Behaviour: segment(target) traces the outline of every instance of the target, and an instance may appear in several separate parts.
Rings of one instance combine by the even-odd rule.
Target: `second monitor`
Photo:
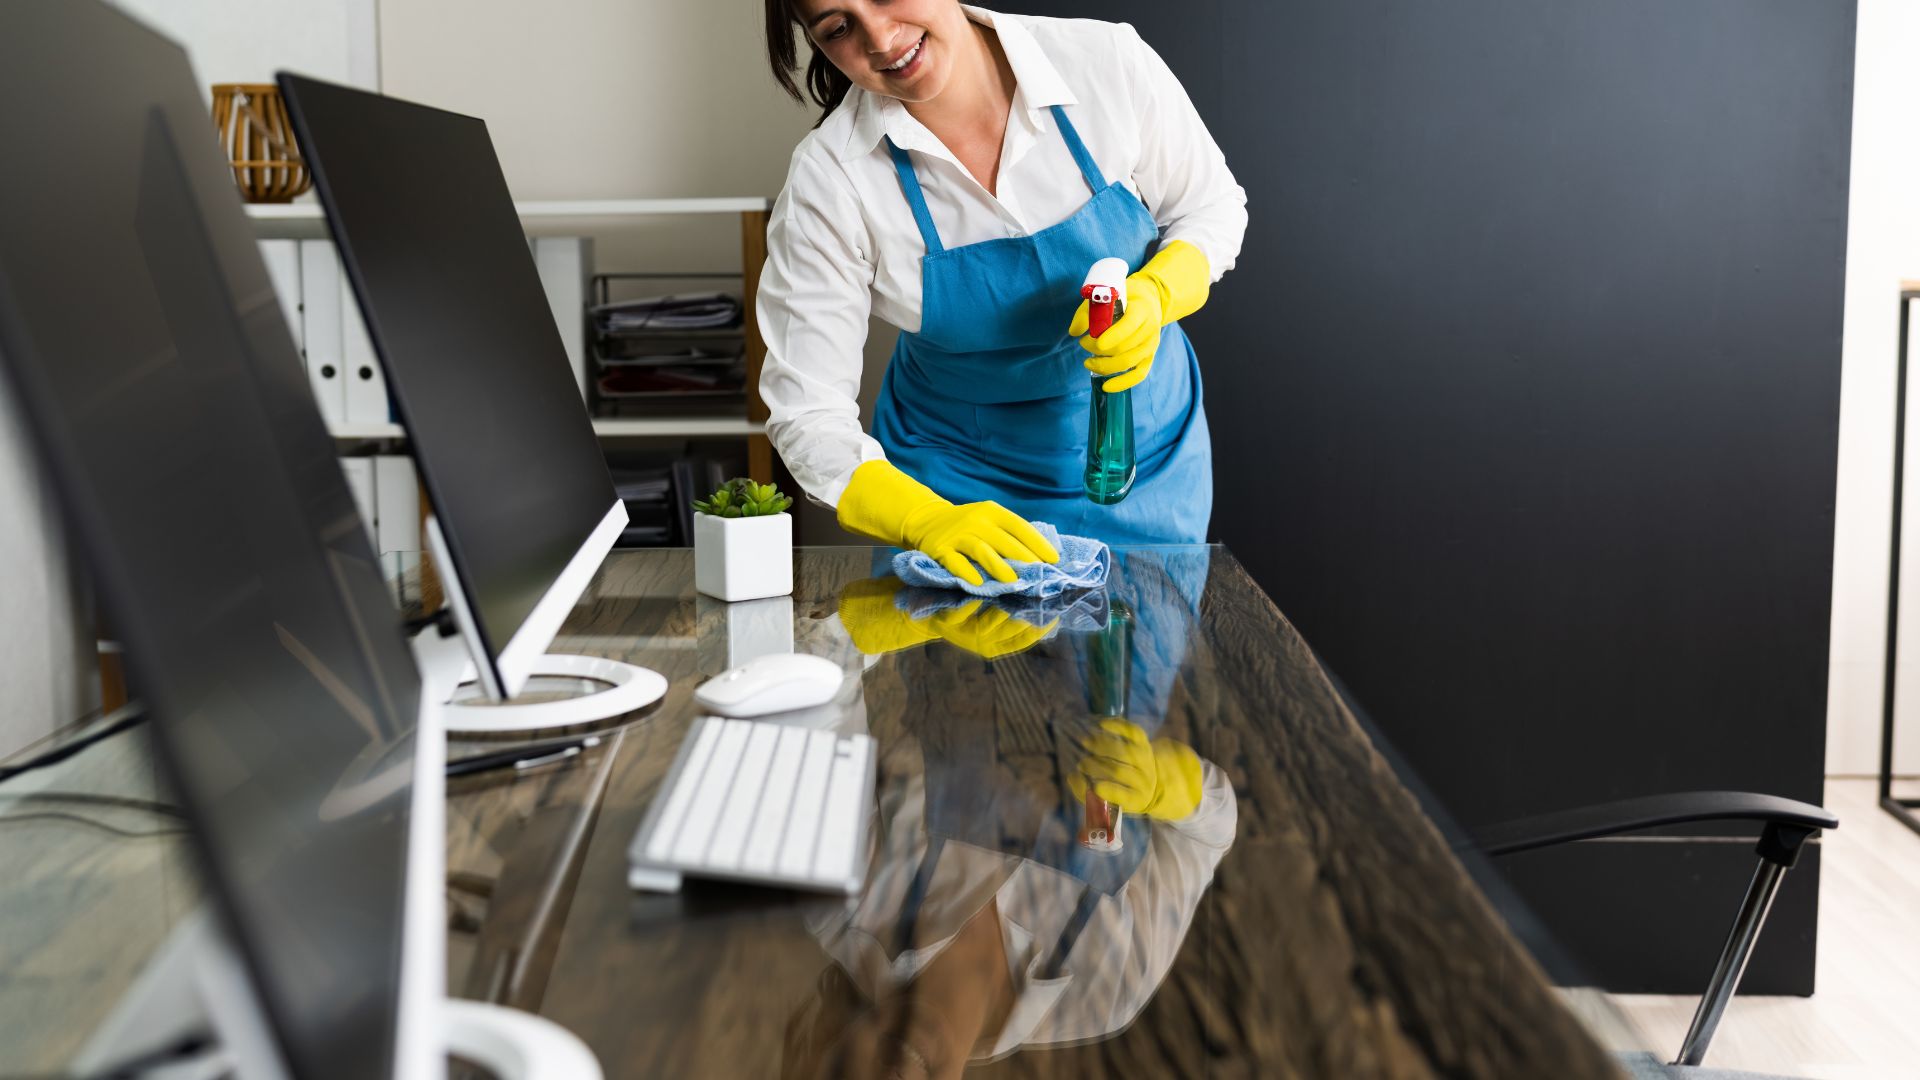
[[[471,730],[545,727],[608,718],[650,704],[665,692],[658,674],[608,660],[548,655],[545,650],[628,521],[588,417],[485,124],[479,119],[284,73],[279,78],[302,147],[433,507],[427,535],[482,687],[496,700],[510,700],[536,674],[612,683],[612,689],[581,698],[514,707],[449,710],[449,726]]]

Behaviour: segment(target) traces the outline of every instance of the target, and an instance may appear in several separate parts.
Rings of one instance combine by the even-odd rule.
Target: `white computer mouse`
[[[825,658],[803,654],[764,655],[712,678],[694,691],[695,703],[716,716],[747,718],[819,706],[831,700],[837,693],[845,676],[839,665]]]

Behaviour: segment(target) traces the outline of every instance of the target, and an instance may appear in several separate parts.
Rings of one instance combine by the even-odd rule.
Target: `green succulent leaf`
[[[781,492],[777,485],[757,483],[746,477],[738,477],[727,481],[705,499],[695,499],[692,503],[695,510],[710,515],[730,518],[770,516],[784,512],[792,505],[792,499]]]

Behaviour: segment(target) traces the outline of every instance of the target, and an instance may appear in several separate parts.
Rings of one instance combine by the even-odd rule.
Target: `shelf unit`
[[[742,437],[748,441],[748,473],[759,482],[773,481],[772,449],[765,435],[766,407],[758,395],[758,382],[766,350],[750,310],[766,255],[766,228],[773,200],[759,197],[632,199],[516,202],[516,210],[528,232],[589,232],[581,226],[646,216],[732,214],[740,219],[743,295],[749,311],[743,329],[747,374],[746,413],[672,415],[638,418],[595,418],[594,429],[602,439]],[[324,239],[329,236],[321,206],[316,201],[277,205],[249,205],[247,209],[258,239]],[[334,424],[332,434],[340,441],[399,439],[405,435],[399,424]]]
[[[691,438],[764,437],[764,424],[738,416],[677,416],[634,418],[594,418],[593,425],[596,435],[603,439],[636,438]],[[396,423],[378,424],[334,424],[329,429],[337,441],[397,440],[407,437],[404,428]]]

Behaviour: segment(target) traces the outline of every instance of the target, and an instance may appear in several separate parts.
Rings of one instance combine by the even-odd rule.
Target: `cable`
[[[146,718],[143,706],[137,702],[131,702],[101,719],[108,724],[103,729],[72,741],[63,746],[20,764],[0,768],[0,782],[4,782],[24,773],[48,767],[74,756],[99,742],[125,731]]]
[[[133,1080],[157,1067],[202,1057],[220,1048],[209,1033],[200,1032],[184,1036],[174,1043],[117,1063],[102,1071],[93,1074],[86,1080]]]
[[[143,831],[122,829],[99,820],[63,811],[38,811],[20,814],[0,814],[0,824],[36,820],[63,820],[91,826],[127,838],[147,838],[186,834],[189,830],[185,828],[165,828]]]
[[[151,800],[86,792],[34,791],[16,795],[0,795],[0,803],[61,802],[113,807],[173,818],[184,818],[185,814],[180,808],[172,804]]]
[[[180,1063],[216,1051],[220,1048],[209,1033],[200,1032],[183,1036],[174,1043],[125,1060],[89,1076],[84,1080],[136,1080],[140,1075],[160,1066]],[[0,1080],[75,1080],[71,1073],[0,1074]]]

